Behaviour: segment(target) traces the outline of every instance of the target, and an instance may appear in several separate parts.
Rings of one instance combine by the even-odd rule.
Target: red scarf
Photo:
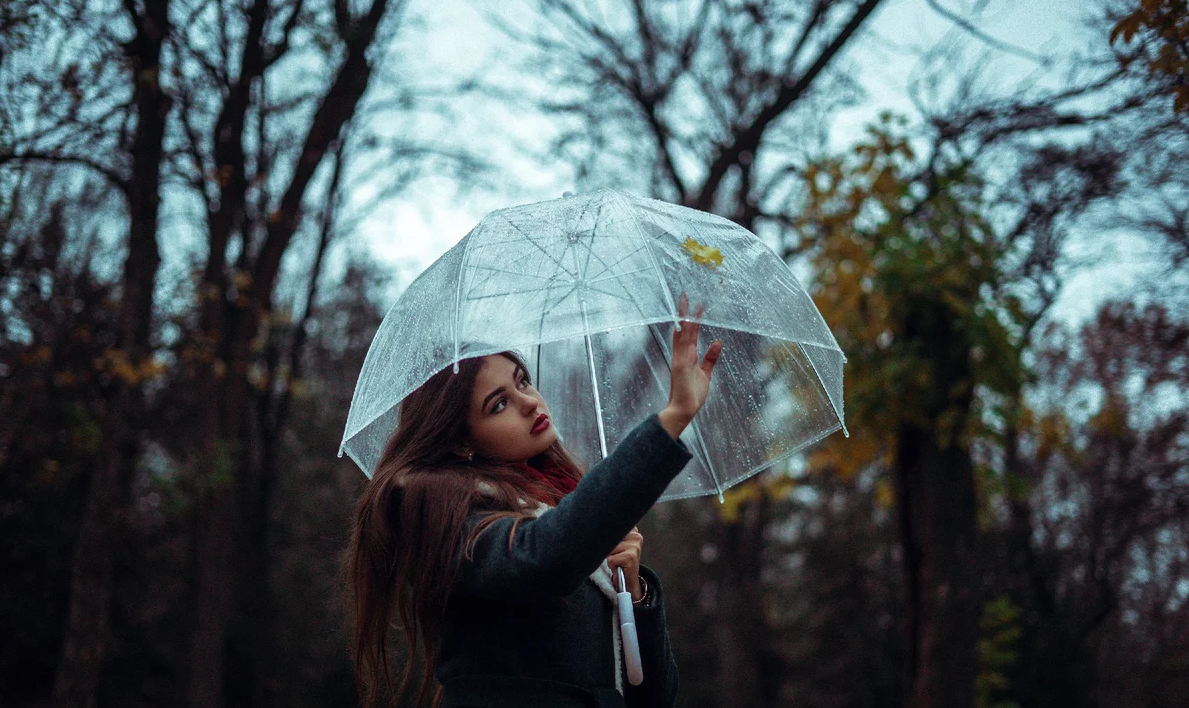
[[[556,500],[559,500],[574,489],[577,485],[577,481],[569,477],[563,469],[547,458],[540,458],[540,468],[526,462],[518,462],[510,463],[509,466],[522,472],[531,479],[541,482],[556,492]]]

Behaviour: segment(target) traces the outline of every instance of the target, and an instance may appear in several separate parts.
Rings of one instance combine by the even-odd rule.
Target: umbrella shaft
[[[585,299],[581,297],[581,303],[583,315],[584,337],[590,370],[592,386],[596,411],[596,420],[602,457],[606,458],[608,454],[606,440],[596,369],[593,354],[593,348],[591,338],[589,334],[589,324]]]

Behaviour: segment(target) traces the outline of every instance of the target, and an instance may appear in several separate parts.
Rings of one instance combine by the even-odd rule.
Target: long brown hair
[[[496,460],[461,458],[451,451],[469,436],[467,416],[476,376],[482,366],[482,356],[460,361],[457,375],[448,366],[402,400],[397,429],[388,441],[374,473],[356,504],[351,539],[342,566],[353,617],[353,657],[359,697],[365,708],[376,707],[382,687],[394,707],[406,693],[419,648],[425,662],[415,705],[421,706],[431,686],[435,687],[432,706],[438,708],[442,692],[433,675],[441,638],[441,618],[459,561],[459,538],[476,501],[475,483],[485,481],[496,490],[491,498],[482,500],[488,510],[466,539],[464,553],[469,559],[478,536],[499,518],[514,517],[508,547],[519,523],[532,516],[518,507],[517,498],[556,502],[554,491]],[[395,609],[409,651],[398,691],[394,691],[387,643]],[[556,465],[577,481],[584,471],[556,440],[536,462]],[[524,363],[514,351],[498,353],[524,367]]]

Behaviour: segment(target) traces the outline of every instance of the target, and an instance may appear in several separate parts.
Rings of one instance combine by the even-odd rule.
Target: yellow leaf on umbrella
[[[723,258],[721,252],[716,248],[700,243],[691,237],[687,237],[686,241],[682,244],[685,249],[690,252],[692,259],[697,263],[711,267],[716,268],[722,264]]]

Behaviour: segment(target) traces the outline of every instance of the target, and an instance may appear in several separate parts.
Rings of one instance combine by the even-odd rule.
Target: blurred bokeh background
[[[376,325],[405,285],[491,209],[609,186],[718,213],[750,229],[785,259],[811,291],[845,353],[848,438],[836,435],[725,495],[657,505],[642,522],[644,561],[664,578],[670,634],[681,672],[680,706],[992,708],[1189,706],[1189,15],[1185,0],[440,0],[5,0],[0,9],[0,706],[342,706],[356,703],[337,567],[363,474],[337,451],[356,377]]]

